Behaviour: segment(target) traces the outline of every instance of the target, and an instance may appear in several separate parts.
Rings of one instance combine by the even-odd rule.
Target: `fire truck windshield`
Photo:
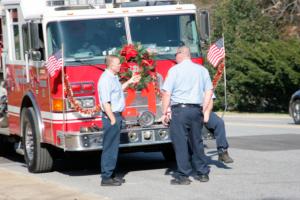
[[[195,16],[194,14],[185,14],[181,15],[170,15],[148,16],[141,16],[129,17],[130,28],[132,40],[134,42],[139,42],[157,52],[157,59],[175,59],[174,55],[175,55],[177,47],[183,45],[188,45],[191,49],[192,57],[200,57],[200,45],[196,27]]]
[[[72,63],[76,65],[78,61],[87,63],[89,64],[104,63],[104,59],[106,55],[113,53],[116,49],[127,43],[126,33],[125,28],[124,22],[124,18],[112,18],[108,19],[97,19],[81,20],[50,22],[47,26],[48,56],[50,56],[60,50],[63,43],[64,49],[64,57],[66,63]]]
[[[88,64],[99,64],[104,62],[106,55],[114,53],[124,45],[128,43],[127,38],[131,37],[132,42],[136,43],[138,42],[157,53],[156,59],[175,59],[175,55],[177,47],[182,45],[186,45],[190,47],[192,57],[200,57],[200,44],[198,36],[194,14],[183,14],[179,15],[169,15],[147,16],[132,16],[128,17],[129,24],[129,28],[130,36],[126,36],[125,18],[121,17],[117,18],[88,19],[84,20],[61,21],[49,22],[47,26],[48,57],[52,55],[61,49],[64,44],[64,56],[66,64],[79,65],[83,63]]]

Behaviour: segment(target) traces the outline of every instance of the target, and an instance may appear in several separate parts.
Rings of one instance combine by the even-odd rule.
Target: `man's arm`
[[[204,116],[204,123],[207,123],[209,120],[210,113],[212,112],[213,106],[213,101],[212,98],[209,102],[209,103],[206,110],[205,109]]]
[[[204,76],[204,81],[205,79],[204,83],[205,87],[204,85],[204,90],[203,105],[202,104],[203,108],[203,113],[205,113],[209,105],[210,101],[212,101],[213,93],[213,87],[211,79],[209,73],[207,69],[205,69]]]
[[[162,109],[163,113],[162,122],[164,125],[167,125],[170,119],[168,117],[168,109],[170,105],[170,100],[171,94],[169,92],[165,91],[163,91],[162,98]]]
[[[212,90],[207,90],[204,94],[203,110],[203,113],[205,113],[208,108],[210,101],[212,101],[213,90],[211,89]]]
[[[163,114],[162,118],[162,122],[164,125],[168,125],[168,123],[170,120],[170,115],[169,110],[171,99],[171,94],[173,90],[176,74],[173,67],[168,72],[168,74],[165,80],[164,84],[162,88],[163,93],[162,94],[162,110]]]
[[[162,98],[162,108],[163,114],[167,114],[168,113],[168,109],[170,104],[170,100],[171,94],[169,92],[165,91],[163,91]]]
[[[139,82],[141,78],[141,76],[139,75],[133,75],[129,80],[122,84],[122,90],[125,90],[130,84]]]

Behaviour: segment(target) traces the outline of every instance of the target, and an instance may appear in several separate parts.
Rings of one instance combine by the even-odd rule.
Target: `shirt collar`
[[[118,78],[118,77],[117,73],[116,75],[112,73],[109,69],[104,70],[107,71],[105,72],[109,74],[108,75],[114,78]]]
[[[189,59],[184,59],[180,64],[188,63],[193,62]]]

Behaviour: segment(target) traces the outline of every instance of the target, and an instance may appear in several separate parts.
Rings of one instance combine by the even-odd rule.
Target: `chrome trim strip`
[[[73,123],[79,123],[81,122],[93,120],[94,121],[102,121],[102,118],[91,118],[93,119],[89,119],[75,120],[68,120],[68,119],[64,121],[62,120],[51,120],[43,119],[43,122],[47,123],[58,124],[62,124],[63,122],[67,122],[68,124]]]
[[[102,148],[103,131],[97,132],[87,132],[83,133],[79,132],[68,132],[58,131],[57,134],[59,136],[61,140],[61,144],[56,146],[60,148],[61,148],[65,151],[86,151],[101,150]],[[155,139],[155,135],[154,133],[158,133],[161,130],[167,130],[169,129],[160,125],[161,126],[157,126],[149,128],[141,129],[142,128],[130,129],[122,129],[121,134],[128,133],[133,130],[137,130],[138,131],[140,136],[142,136],[143,131],[149,130],[153,131],[153,135],[153,139],[149,140],[141,140],[137,142],[129,142],[120,144],[119,147],[134,147],[138,146],[157,145],[162,144],[171,143],[170,134],[168,130],[168,133],[169,137],[165,139],[159,138],[161,139]],[[83,137],[86,136],[86,141],[88,141],[88,144],[85,148],[84,145]]]
[[[101,116],[101,113],[92,116],[88,115],[84,115],[77,112],[75,112],[65,113],[65,118],[63,117],[63,113],[55,113],[43,111],[42,110],[41,114],[43,118],[43,119],[50,120],[56,120],[54,121],[61,120],[65,120],[63,119],[72,120],[76,120],[90,118],[94,118],[96,115],[96,117]]]

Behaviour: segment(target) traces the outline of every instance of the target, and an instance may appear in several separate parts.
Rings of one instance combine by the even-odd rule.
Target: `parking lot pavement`
[[[85,194],[80,191],[52,182],[35,177],[31,175],[24,175],[23,173],[17,172],[2,168],[0,168],[0,199],[3,200],[50,200],[54,199],[65,200],[107,200],[107,198],[92,194]]]
[[[211,170],[209,183],[201,183],[193,179],[190,186],[174,186],[169,184],[176,166],[175,162],[166,162],[160,152],[152,153],[125,153],[120,155],[118,172],[126,178],[126,183],[120,187],[101,187],[99,173],[99,154],[95,155],[96,159],[91,156],[82,155],[73,157],[69,160],[61,160],[60,167],[51,173],[31,174],[27,171],[22,157],[15,155],[0,157],[0,200],[74,200],[92,200],[96,199],[125,200],[193,200],[211,199],[222,200],[300,200],[300,175],[299,171],[300,161],[300,126],[295,125],[288,115],[229,114],[224,116],[230,146],[229,151],[235,162],[227,165],[217,161],[216,140],[205,141],[208,159]]]

